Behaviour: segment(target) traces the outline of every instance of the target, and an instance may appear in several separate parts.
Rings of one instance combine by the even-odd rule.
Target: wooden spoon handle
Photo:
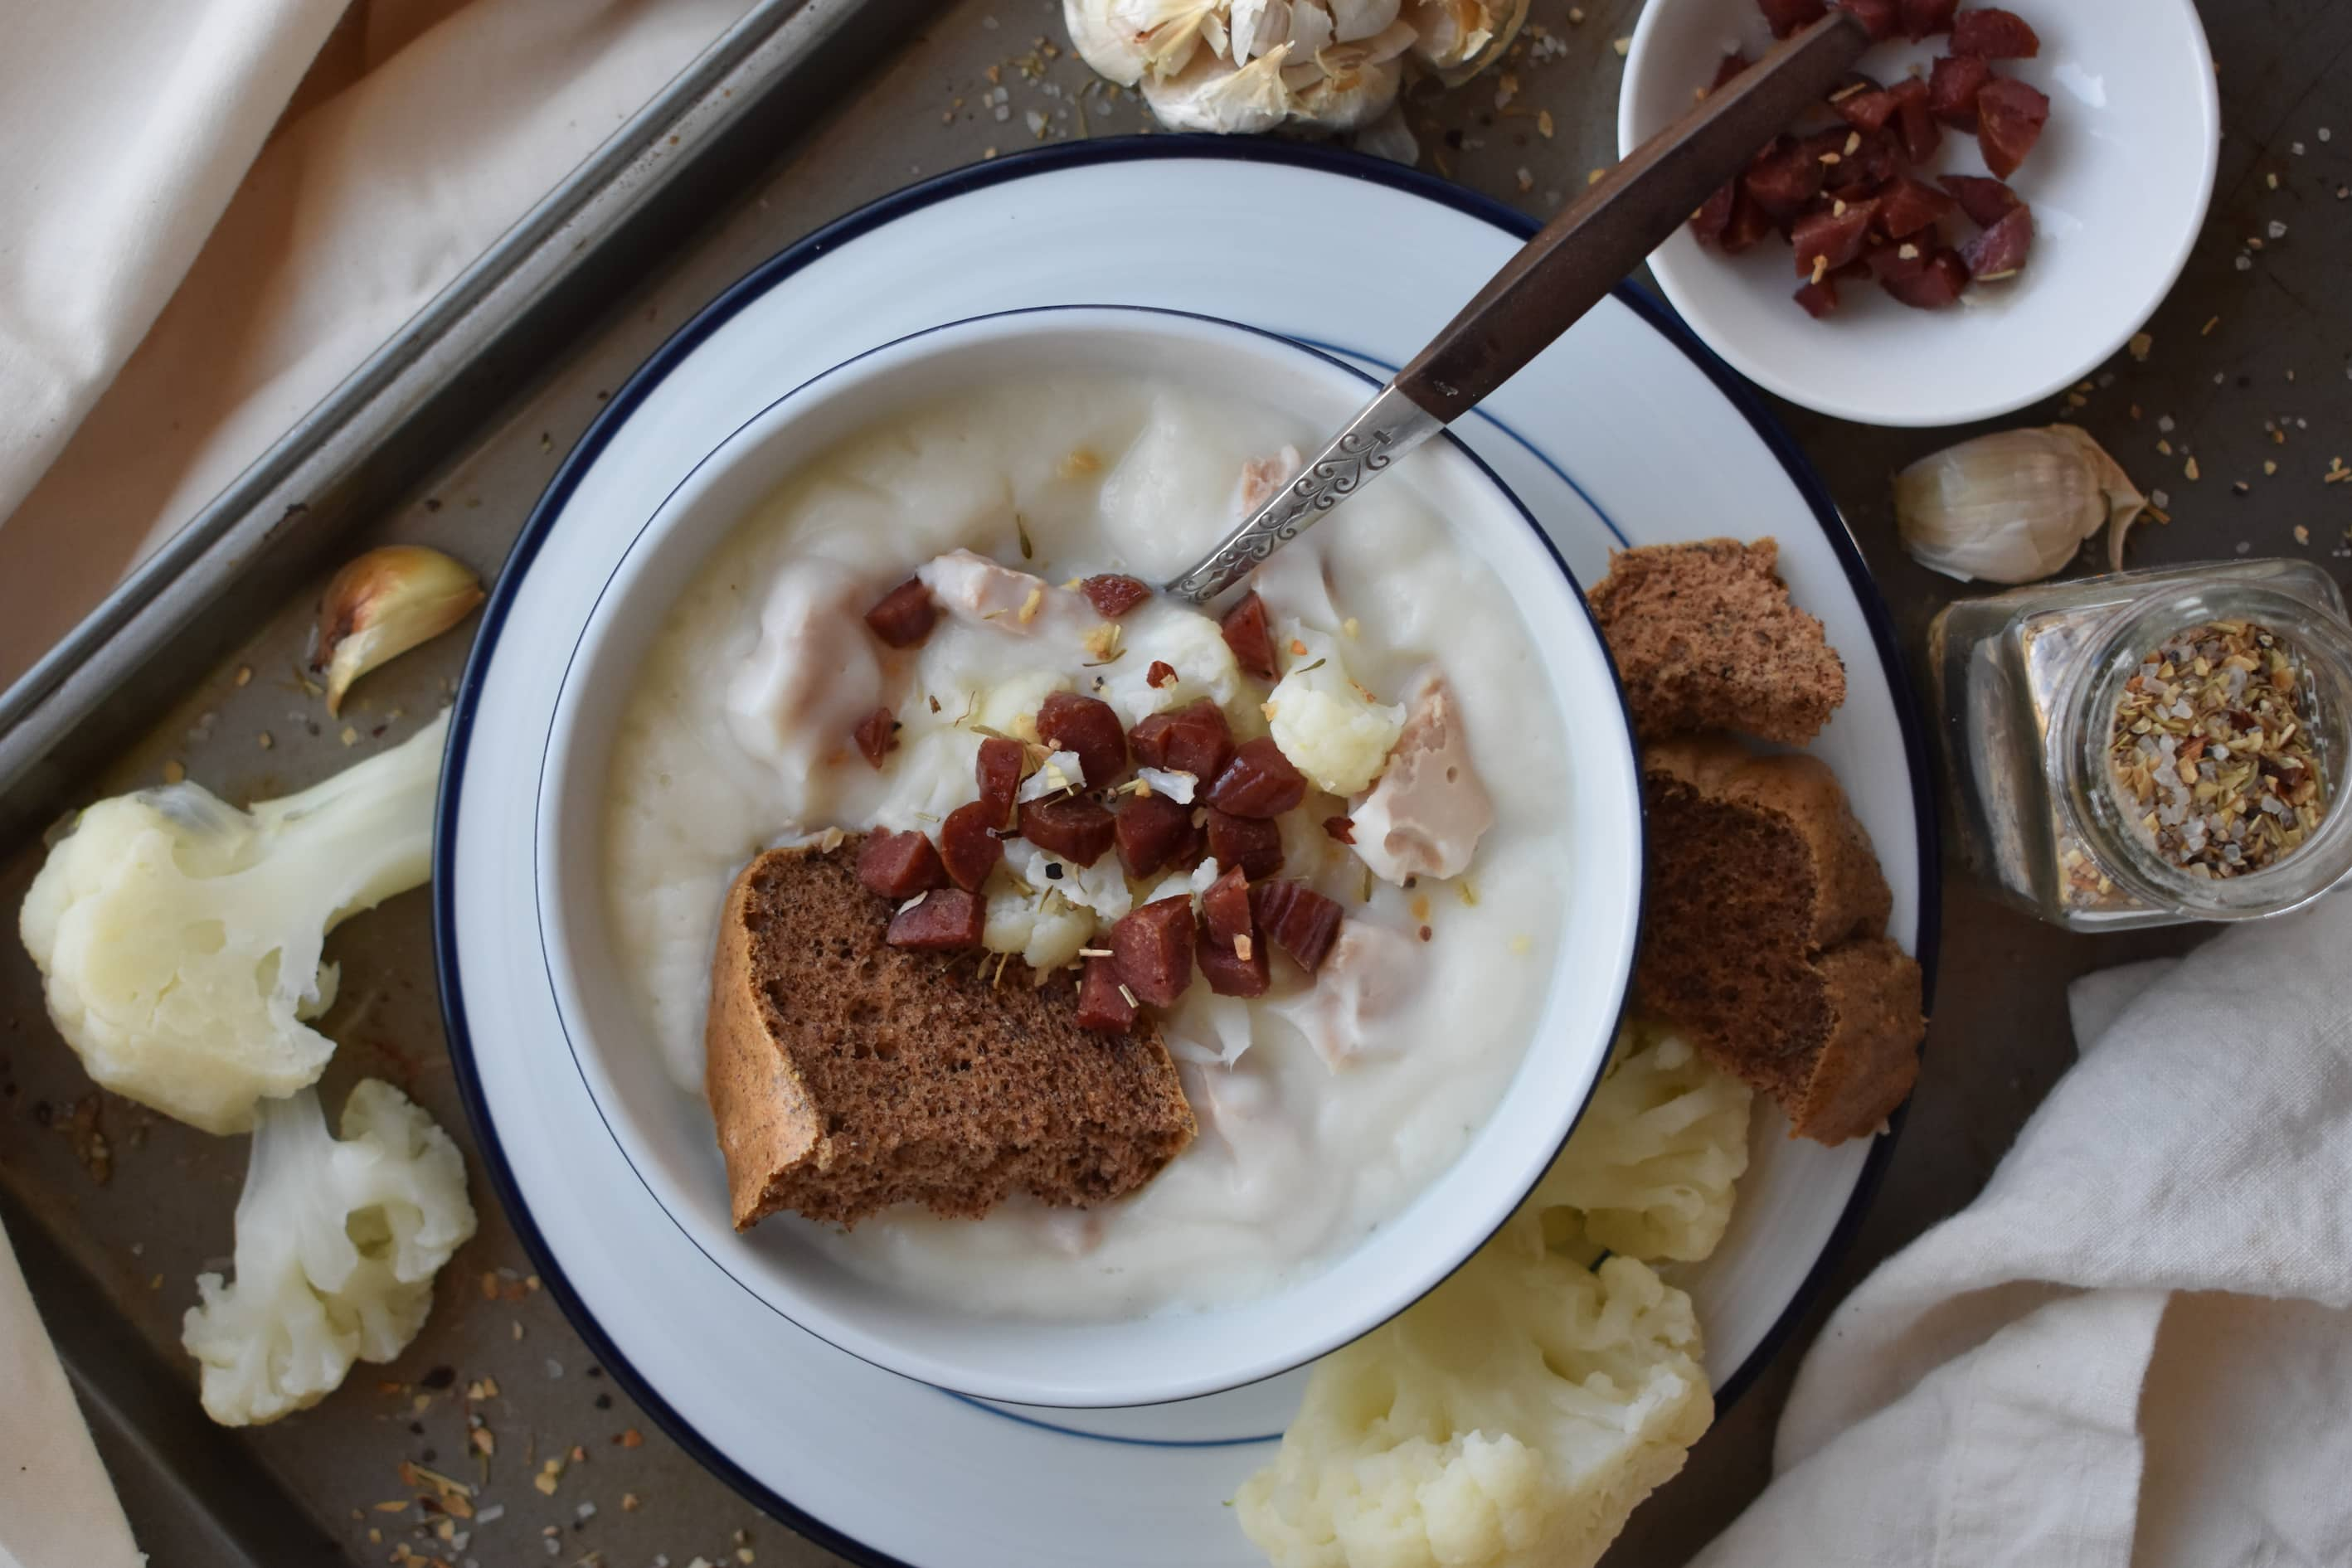
[[[1396,377],[1395,386],[1439,421],[1450,423],[1487,396],[1584,315],[1808,106],[1820,101],[1871,43],[1864,26],[1849,12],[1833,9],[1727,84],[1615,166],[1529,241]]]

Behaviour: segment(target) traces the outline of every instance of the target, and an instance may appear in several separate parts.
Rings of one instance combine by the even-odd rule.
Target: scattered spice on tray
[[[2108,747],[2113,780],[2160,855],[2195,876],[2226,878],[2270,867],[2302,845],[2327,810],[2330,793],[2308,728],[2309,679],[2303,661],[2278,635],[2252,622],[2208,622],[2177,632],[2146,658],[2117,706]]]

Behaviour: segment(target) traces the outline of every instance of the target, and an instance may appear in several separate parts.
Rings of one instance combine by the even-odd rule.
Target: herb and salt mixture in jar
[[[1973,867],[2007,898],[2052,921],[2084,931],[2269,915],[2306,903],[2352,872],[2352,813],[2332,812],[2335,789],[2352,757],[2352,632],[2339,591],[2326,572],[2304,562],[2259,560],[2126,573],[2031,587],[1950,606],[1929,631],[1931,669],[1961,847]]]

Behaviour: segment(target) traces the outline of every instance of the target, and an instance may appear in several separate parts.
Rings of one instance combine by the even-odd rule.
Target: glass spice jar
[[[1929,664],[1959,844],[1971,867],[2006,898],[2059,925],[2087,931],[2273,915],[2310,902],[2352,872],[2352,799],[2335,808],[2352,760],[2352,631],[2342,595],[2327,572],[2303,561],[2222,562],[2036,585],[1950,605],[1929,628]]]

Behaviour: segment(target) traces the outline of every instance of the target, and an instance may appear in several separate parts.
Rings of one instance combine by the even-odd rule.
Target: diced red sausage
[[[1233,946],[1237,938],[1249,936],[1254,926],[1247,875],[1238,865],[1225,870],[1202,895],[1201,915],[1208,929],[1219,942]]]
[[[1207,803],[1228,815],[1269,820],[1300,804],[1307,789],[1305,778],[1282,752],[1272,737],[1263,737],[1243,743],[1209,789]]]
[[[1198,933],[1195,957],[1201,974],[1213,993],[1223,997],[1253,998],[1264,995],[1271,987],[1271,969],[1269,956],[1264,943],[1244,933],[1237,945],[1229,946],[1220,941],[1205,927]]]
[[[1194,939],[1194,920],[1189,897],[1172,897],[1145,904],[1114,923],[1107,940],[1118,977],[1139,1000],[1158,1007],[1172,1007],[1191,982]]]
[[[1283,865],[1284,854],[1279,827],[1271,821],[1235,817],[1212,808],[1206,822],[1207,852],[1223,867],[1238,867],[1250,878],[1256,879],[1273,875]]]
[[[1035,718],[1039,735],[1049,746],[1076,754],[1088,789],[1099,789],[1111,785],[1127,772],[1127,747],[1124,731],[1116,711],[1097,698],[1059,690],[1046,695]]]
[[[1264,601],[1254,590],[1224,614],[1221,623],[1223,635],[1242,670],[1266,680],[1275,677],[1275,653]]]
[[[1709,196],[1694,215],[1691,224],[1696,237],[1703,244],[1713,244],[1720,241],[1730,222],[1737,195],[1737,183],[1727,183]]]
[[[1929,84],[1921,78],[1908,77],[1889,90],[1897,102],[1896,128],[1904,152],[1915,166],[1926,163],[1939,149],[1942,133],[1929,108]]]
[[[1097,956],[1087,958],[1078,989],[1076,1020],[1081,1029],[1109,1033],[1125,1033],[1130,1030],[1137,1016],[1137,1006],[1121,988],[1114,960]]]
[[[2021,204],[1963,246],[1960,255],[1973,279],[1996,280],[2022,268],[2030,250],[2033,230],[2031,209]]]
[[[1773,232],[1776,222],[1749,194],[1743,185],[1737,193],[1730,219],[1719,239],[1720,246],[1727,254],[1738,254],[1749,248]]]
[[[1116,834],[1115,818],[1104,806],[1087,795],[1034,800],[1019,806],[1019,834],[1046,852],[1081,867],[1091,867],[1113,844]]]
[[[1759,5],[1776,38],[1784,38],[1827,14],[1825,0],[1759,0]]]
[[[1866,257],[1871,273],[1882,283],[1911,279],[1927,268],[1938,246],[1934,235],[1923,235],[1913,240],[1897,241],[1875,247]]]
[[[1846,92],[1833,100],[1832,107],[1848,124],[1861,130],[1874,132],[1883,130],[1896,112],[1899,101],[1890,89],[1856,83],[1863,90]]]
[[[2039,38],[2033,28],[2021,18],[2008,10],[1990,7],[1962,10],[1952,19],[1952,53],[1986,59],[2035,57],[2039,51]]]
[[[1179,677],[1175,668],[1164,661],[1154,660],[1148,668],[1146,678],[1147,685],[1154,689],[1160,689],[1174,684]]]
[[[1261,931],[1307,971],[1314,972],[1324,960],[1337,936],[1342,919],[1341,906],[1297,880],[1263,882],[1251,891],[1254,910]]]
[[[1115,840],[1122,863],[1130,875],[1139,878],[1147,877],[1182,859],[1188,851],[1197,851],[1202,832],[1192,824],[1192,809],[1157,793],[1127,798],[1115,817]]]
[[[985,902],[973,894],[954,888],[944,888],[923,894],[919,902],[898,911],[891,919],[885,938],[889,946],[925,950],[950,950],[980,946],[984,930]]]
[[[1214,780],[1234,755],[1230,726],[1213,700],[1202,697],[1181,708],[1148,716],[1129,733],[1129,741],[1137,760],[1144,766],[1189,773],[1205,784]]]
[[[1946,56],[1935,60],[1929,83],[1928,108],[1937,119],[1955,128],[1972,134],[1979,131],[1978,94],[1992,78],[1991,67],[1979,57]]]
[[[878,771],[882,768],[886,756],[898,745],[897,735],[898,724],[889,707],[877,707],[857,724],[853,733],[857,748],[872,767]]]
[[[1958,0],[1901,0],[1900,9],[1905,35],[1912,42],[1919,42],[1930,36],[1950,30]]]
[[[1783,137],[1752,161],[1740,178],[1741,191],[1760,209],[1775,220],[1793,219],[1822,189],[1825,167],[1817,157],[1790,138]],[[1726,249],[1734,249],[1727,237]]]
[[[1895,37],[1901,30],[1900,0],[1833,0],[1839,8],[1849,11],[1864,23],[1873,40],[1883,41]]]
[[[1819,133],[1801,143],[1822,168],[1822,193],[1832,197],[1861,198],[1874,194],[1879,186],[1902,172],[1904,158],[1898,136],[1889,131],[1869,132],[1844,128]]]
[[[1018,741],[999,736],[982,738],[975,764],[980,804],[989,808],[989,825],[1002,828],[1010,821],[1025,761],[1025,747]]]
[[[1824,275],[1843,267],[1861,256],[1879,204],[1874,199],[1843,203],[1843,211],[1814,211],[1799,219],[1790,233],[1798,274],[1810,277],[1818,271]]]
[[[962,890],[977,892],[1004,854],[1003,842],[992,830],[1001,824],[1001,819],[992,820],[989,803],[976,800],[953,810],[942,822],[940,833],[940,857],[949,877]]]
[[[1352,846],[1355,842],[1352,819],[1345,815],[1337,815],[1325,819],[1321,825],[1326,834],[1339,843]]]
[[[1939,308],[1954,303],[1968,282],[1968,271],[1957,253],[1941,248],[1928,257],[1927,265],[1917,272],[1903,276],[1882,276],[1882,287],[1906,305],[1920,308]]]
[[[870,834],[859,852],[856,871],[861,883],[877,895],[896,901],[947,885],[950,880],[939,853],[929,839],[919,831],[894,832],[884,831]]]
[[[1941,186],[1956,199],[1963,212],[1980,227],[1990,227],[2023,204],[2009,186],[2000,180],[1976,176],[1947,175],[1938,180]]]
[[[898,585],[866,612],[865,620],[877,637],[893,648],[904,648],[922,642],[937,620],[937,609],[926,586],[918,579],[909,579]]]
[[[2022,163],[2038,141],[2049,115],[2050,104],[2048,97],[2025,82],[1996,77],[1980,89],[1976,101],[1979,120],[1978,141],[1986,163],[1992,174],[2004,180]]]
[[[1891,238],[1900,240],[1927,229],[1954,210],[1957,204],[1949,194],[1907,175],[1891,183],[1879,200],[1877,210],[1878,226]]]
[[[1745,71],[1750,63],[1743,53],[1736,51],[1726,54],[1721,59],[1707,89],[1711,92],[1723,87]]]
[[[1110,620],[1118,620],[1151,596],[1152,590],[1139,580],[1122,574],[1101,574],[1087,578],[1080,585],[1081,591],[1100,615]]]
[[[1838,307],[1839,299],[1835,277],[1825,275],[1819,282],[1809,281],[1800,286],[1793,295],[1797,302],[1814,319],[1822,319],[1834,313]]]

